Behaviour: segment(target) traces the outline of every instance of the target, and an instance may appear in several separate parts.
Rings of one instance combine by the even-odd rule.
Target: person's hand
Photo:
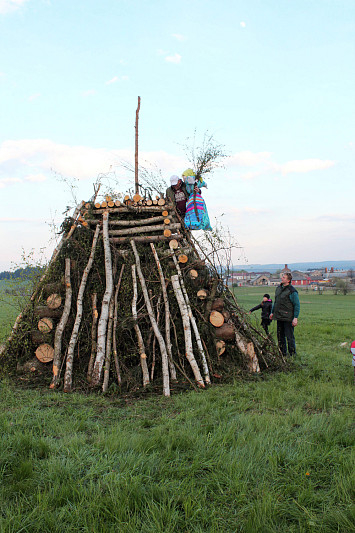
[[[297,326],[298,322],[298,319],[296,318],[295,317],[292,321],[292,326]]]
[[[250,316],[251,312],[251,311],[249,311],[248,313]]]
[[[269,315],[269,318],[272,322],[273,319],[273,313]]]

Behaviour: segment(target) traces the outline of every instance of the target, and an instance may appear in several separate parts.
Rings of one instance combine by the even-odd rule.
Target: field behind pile
[[[297,353],[292,372],[258,377],[231,385],[215,386],[206,391],[185,393],[169,399],[150,397],[133,402],[119,397],[88,396],[40,390],[21,390],[5,380],[1,383],[0,446],[0,532],[7,532],[190,532],[354,532],[354,510],[352,506],[354,474],[354,389],[349,345],[343,349],[339,344],[355,340],[355,294],[341,295],[300,292],[301,310],[299,325],[296,329]],[[266,289],[238,288],[235,293],[241,305],[248,309],[259,302]],[[16,309],[2,307],[0,331],[8,330],[9,314],[16,316]],[[260,323],[260,311],[251,316],[256,325]],[[275,324],[270,329],[275,335]]]

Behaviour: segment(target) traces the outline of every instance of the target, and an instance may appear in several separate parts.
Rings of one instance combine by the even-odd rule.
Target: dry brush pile
[[[246,316],[211,264],[202,257],[191,234],[185,227],[176,210],[164,197],[143,198],[138,194],[121,202],[108,197],[101,203],[83,202],[78,206],[72,218],[65,219],[62,226],[63,236],[29,303],[17,319],[10,336],[1,349],[2,371],[15,372],[27,383],[40,383],[67,391],[89,387],[119,390],[124,393],[140,390],[161,390],[165,396],[182,387],[204,387],[214,382],[225,381],[239,373],[255,373],[285,369],[286,365],[273,341],[251,326]]]

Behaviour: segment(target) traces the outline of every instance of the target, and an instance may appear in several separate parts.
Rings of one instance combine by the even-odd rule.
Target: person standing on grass
[[[291,273],[286,273],[282,274],[281,283],[276,289],[275,294],[275,300],[271,311],[270,320],[277,319],[277,337],[279,347],[283,355],[287,355],[287,348],[290,356],[296,355],[296,347],[294,333],[294,328],[298,323],[298,318],[300,311],[300,303],[297,290],[291,285],[292,277]]]
[[[268,335],[268,328],[270,324],[271,320],[270,319],[270,315],[272,308],[272,301],[269,294],[264,294],[262,302],[258,305],[254,307],[249,310],[249,314],[250,314],[254,311],[261,309],[261,324],[267,335]]]

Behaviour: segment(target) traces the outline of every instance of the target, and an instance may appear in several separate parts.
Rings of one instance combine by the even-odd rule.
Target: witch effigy
[[[208,187],[202,177],[198,177],[193,170],[190,168],[183,172],[182,177],[184,181],[187,194],[188,194],[188,199],[186,205],[185,219],[184,220],[186,228],[193,230],[212,230],[207,210],[206,204],[201,194],[201,187]]]

